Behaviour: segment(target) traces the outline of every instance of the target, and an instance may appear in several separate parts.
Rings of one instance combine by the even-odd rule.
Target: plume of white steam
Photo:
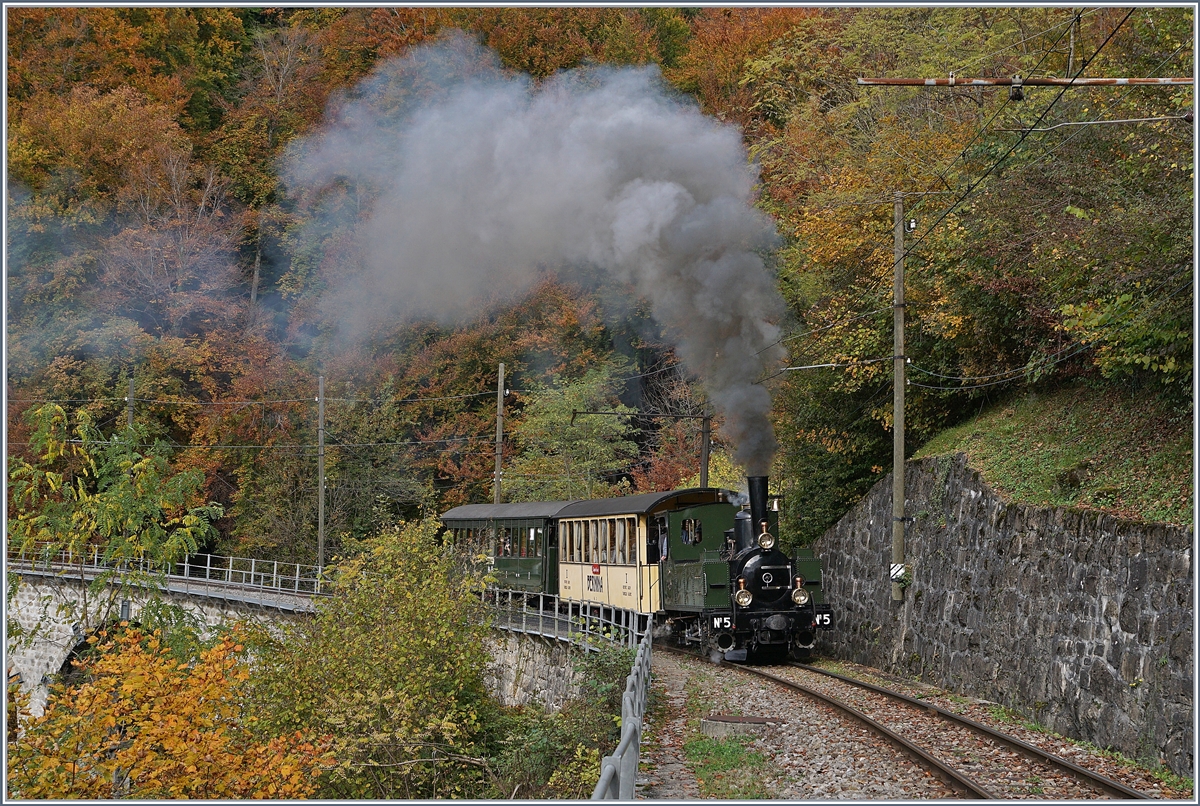
[[[769,421],[770,393],[754,382],[783,358],[776,324],[784,305],[758,252],[776,244],[773,222],[750,204],[758,172],[749,163],[737,129],[711,119],[667,89],[655,68],[596,69],[563,74],[535,87],[527,78],[503,73],[494,55],[460,36],[383,65],[335,110],[323,131],[294,145],[284,171],[293,194],[315,198],[337,181],[367,190],[371,206],[354,227],[362,263],[351,280],[329,291],[324,310],[349,334],[380,318],[429,317],[448,323],[478,311],[481,298],[524,293],[545,272],[598,267],[645,298],[687,368],[701,379],[714,405],[725,417],[724,434],[735,447],[735,458],[752,475],[765,475],[777,444]]]

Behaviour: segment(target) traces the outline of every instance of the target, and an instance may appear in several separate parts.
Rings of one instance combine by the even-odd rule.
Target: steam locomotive
[[[778,500],[768,496],[766,476],[748,477],[748,496],[726,489],[694,488],[610,499],[467,505],[443,513],[442,520],[458,545],[481,547],[488,556],[497,587],[558,595],[566,602],[604,605],[655,616],[656,623],[678,643],[727,660],[780,659],[789,654],[803,658],[814,650],[817,630],[833,628],[832,611],[821,593],[822,561],[802,548],[789,557],[778,549]]]

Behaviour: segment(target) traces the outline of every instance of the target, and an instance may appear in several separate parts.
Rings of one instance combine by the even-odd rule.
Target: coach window
[[[608,519],[606,531],[608,538],[608,555],[610,563],[615,564],[619,563],[617,548],[616,519]]]
[[[638,543],[637,520],[634,518],[627,518],[628,544],[628,560],[630,564],[636,565],[638,556]]]

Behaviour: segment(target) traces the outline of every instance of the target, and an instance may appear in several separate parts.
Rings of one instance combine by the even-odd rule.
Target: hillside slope
[[[940,433],[914,455],[918,458],[965,452],[971,466],[979,470],[988,483],[1015,501],[1032,504],[1099,509],[1128,519],[1192,526],[1193,464],[1192,411],[1169,407],[1152,398],[1078,384],[1043,394],[1031,394],[990,407],[969,421]]]

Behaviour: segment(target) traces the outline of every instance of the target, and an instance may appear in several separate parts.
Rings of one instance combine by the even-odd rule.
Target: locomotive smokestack
[[[752,526],[755,535],[759,534],[762,522],[767,520],[768,502],[768,476],[747,476],[749,490],[750,504],[750,511],[752,519]]]

